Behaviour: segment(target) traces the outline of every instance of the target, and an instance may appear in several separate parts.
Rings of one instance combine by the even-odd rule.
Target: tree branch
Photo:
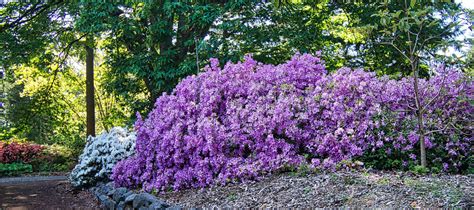
[[[63,54],[64,55],[62,59],[60,61],[57,68],[54,70],[53,75],[54,73],[52,81],[47,90],[47,92],[49,92],[53,86],[55,81],[57,77],[57,75],[60,69],[64,64],[69,55],[70,50],[75,43],[76,43],[87,35],[88,34],[83,34],[83,35],[79,37],[79,38],[72,41],[66,46],[65,50],[64,50],[59,54]]]
[[[38,5],[41,3],[39,2],[35,4],[18,18],[12,22],[4,25],[0,28],[0,32],[3,32],[7,30],[7,29],[11,29],[16,27],[24,23],[28,22],[32,20],[54,5],[58,5],[62,3],[62,1],[58,1],[52,4],[44,4],[38,7]],[[32,15],[31,17],[27,18],[26,17],[30,15]]]

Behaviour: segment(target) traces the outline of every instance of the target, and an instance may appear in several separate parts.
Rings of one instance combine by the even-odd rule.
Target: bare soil
[[[30,180],[19,182],[14,182],[0,183],[0,209],[98,209],[99,205],[97,199],[91,193],[86,190],[77,190],[73,189],[68,181],[63,179],[64,180],[56,180],[36,181]]]

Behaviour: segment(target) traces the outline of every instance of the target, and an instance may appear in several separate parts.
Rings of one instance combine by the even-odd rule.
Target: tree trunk
[[[414,90],[415,94],[416,112],[417,117],[419,134],[420,150],[420,156],[421,166],[426,167],[427,167],[426,152],[424,135],[423,116],[423,108],[420,102],[419,94],[418,79],[418,71],[417,66],[413,61],[412,64],[412,68],[414,75]]]
[[[148,107],[151,111],[154,107],[154,105],[159,95],[158,91],[157,93],[157,89],[154,85],[152,79],[145,77],[143,81],[144,81],[146,88],[148,91],[150,95],[149,98],[149,107]],[[152,67],[151,70],[149,71],[153,71]]]
[[[92,47],[93,45],[93,39],[89,36],[86,41],[86,47],[85,45],[86,53],[86,107],[87,117],[86,115],[87,120],[86,122],[87,130],[86,132],[87,136],[95,136],[95,112],[94,89],[94,51]]]

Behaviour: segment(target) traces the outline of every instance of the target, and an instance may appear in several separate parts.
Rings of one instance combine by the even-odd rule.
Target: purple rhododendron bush
[[[214,58],[204,73],[183,79],[171,94],[165,94],[158,99],[152,112],[143,121],[139,115],[136,124],[137,138],[136,155],[118,163],[114,169],[112,177],[117,186],[141,187],[147,191],[173,189],[193,188],[257,178],[265,174],[302,166],[332,169],[344,162],[357,159],[383,167],[401,167],[418,164],[419,138],[414,108],[415,102],[412,79],[391,80],[386,77],[378,77],[373,73],[345,68],[329,74],[320,58],[307,54],[297,54],[290,61],[277,66],[258,63],[248,56],[244,62],[226,64],[222,69]],[[459,171],[468,169],[472,148],[472,107],[473,86],[471,80],[458,71],[440,67],[435,75],[428,80],[420,80],[421,104],[426,107],[424,114],[428,157],[429,164],[448,171]]]

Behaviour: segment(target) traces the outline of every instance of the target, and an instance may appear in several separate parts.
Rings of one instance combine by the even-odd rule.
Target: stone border
[[[89,190],[97,197],[97,198],[103,207],[105,207],[108,209],[115,209],[119,210],[128,209],[148,209],[152,210],[163,209],[183,209],[178,206],[174,206],[163,201],[151,194],[142,192],[143,193],[136,193],[127,189],[123,187],[115,188],[112,182],[106,183],[108,184],[101,183],[94,187]]]

